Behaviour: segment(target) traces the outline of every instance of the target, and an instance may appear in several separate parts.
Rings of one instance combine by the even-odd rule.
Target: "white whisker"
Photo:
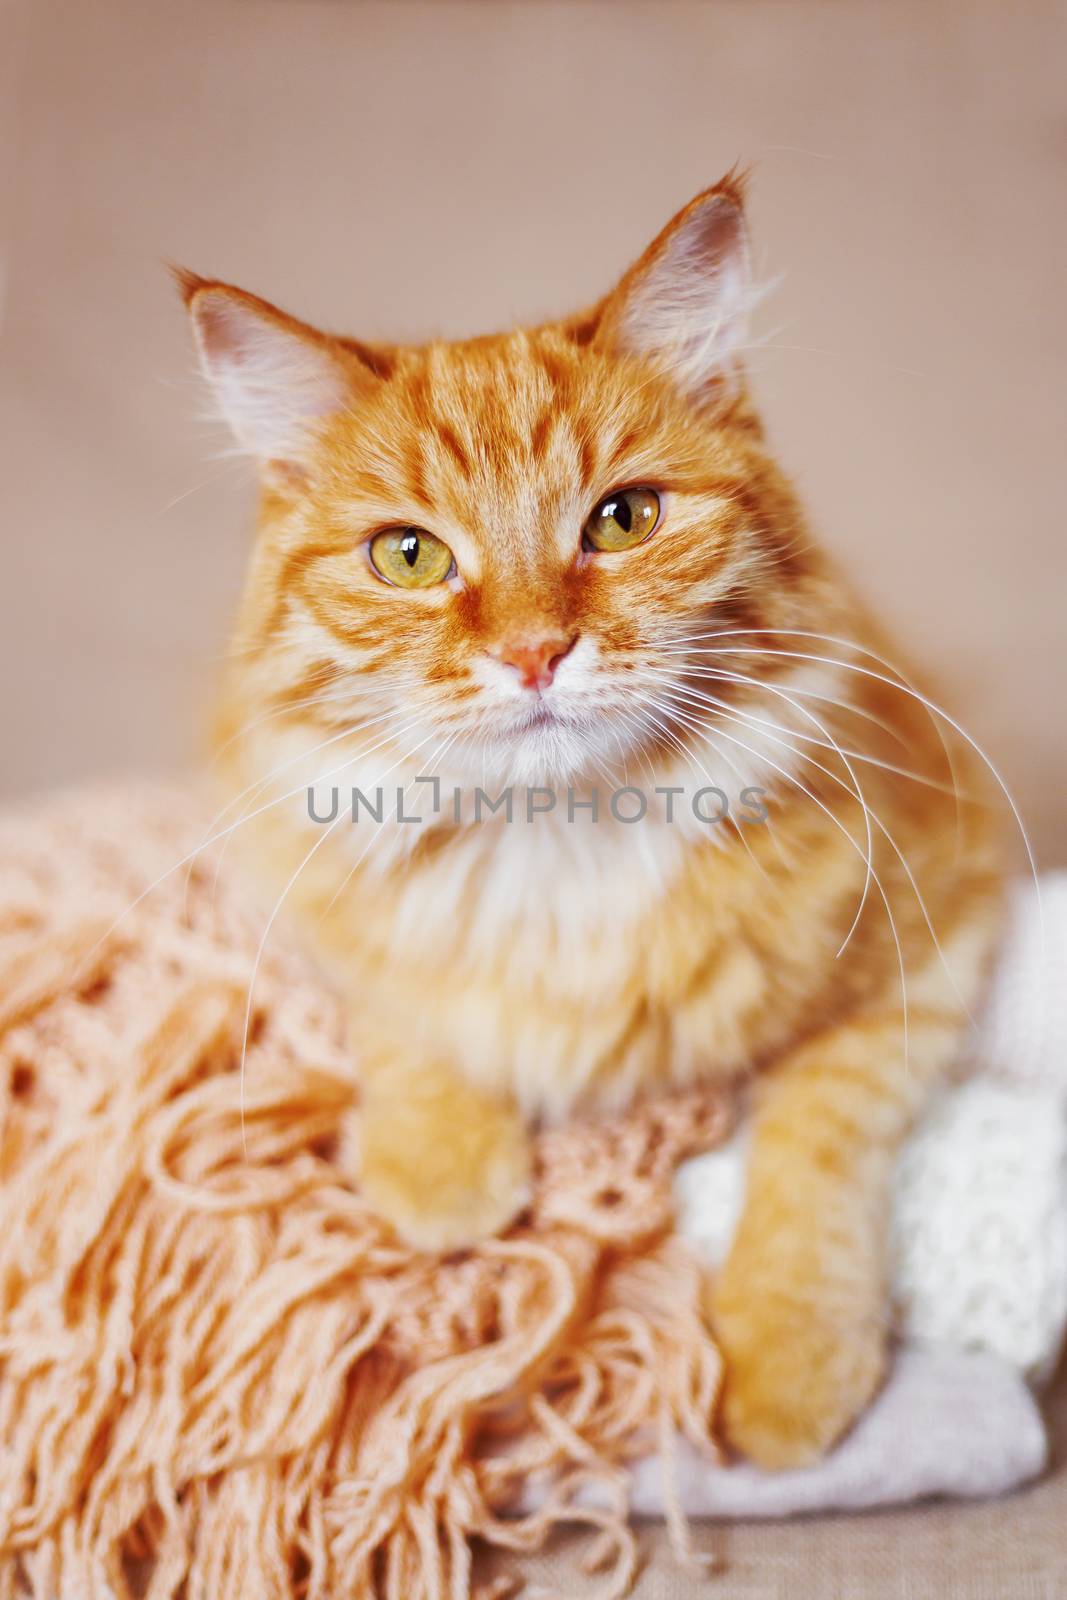
[[[894,852],[910,884],[943,969],[972,1028],[976,1028],[977,1024],[966,999],[959,988],[954,974],[945,955],[924,898],[907,859],[893,835],[873,808],[868,808],[857,783],[856,791],[844,783],[840,776],[813,757],[797,750],[791,740],[808,737],[763,718],[754,718],[744,711],[727,709],[724,703],[718,702],[724,714],[749,724],[754,720],[762,727],[776,728],[788,737],[773,740],[814,767],[857,798]],[[771,685],[763,684],[762,687],[784,699],[826,732],[831,745],[841,757],[844,753],[832,739],[828,732],[807,709],[794,703],[789,694]],[[849,770],[854,780],[856,775]]]
[[[903,1022],[903,1048],[905,1071],[909,1071],[910,1051],[909,1021],[906,974],[901,942],[890,902],[880,878],[874,868],[869,855],[865,856],[861,846],[831,809],[803,783],[786,769],[778,765],[765,755],[761,755],[744,742],[718,727],[715,735],[727,740],[758,760],[762,760],[791,784],[800,789],[844,836],[850,845],[865,863],[877,888],[885,908],[897,956],[901,990]]]
[[[837,952],[838,959],[847,947],[859,922],[868,897],[873,867],[873,840],[869,810],[855,773],[836,742],[831,739],[831,743],[853,780],[854,787],[851,791],[860,805],[864,815],[866,838],[866,850],[867,870],[859,902],[851,924]],[[740,716],[729,707],[727,703],[714,696],[701,697],[711,702],[719,713],[740,721]],[[793,701],[794,707],[813,720],[812,715]],[[791,743],[787,746],[793,754],[799,754]],[[682,693],[690,693],[682,688],[678,690]]]
[[[704,778],[710,787],[715,787],[707,770],[697,763],[695,757],[686,744],[676,736],[667,723],[657,717],[656,724],[661,731],[682,754],[699,776]],[[735,825],[734,830],[736,836],[748,855],[767,882],[771,882],[765,867],[757,859],[748,842],[740,825]],[[677,714],[676,709],[639,690],[642,701],[646,707],[654,707],[670,716]],[[720,754],[740,782],[743,777],[739,768],[720,750]]]
[[[780,656],[830,665],[858,673],[911,696],[926,709],[932,720],[940,717],[972,748],[995,780],[1011,810],[1027,855],[1036,898],[1043,941],[1045,937],[1045,924],[1040,882],[1031,841],[1015,799],[995,764],[982,747],[959,722],[935,702],[906,682],[897,681],[864,666],[818,655],[814,653],[732,645],[728,651],[706,649],[699,652],[706,654],[735,654]],[[772,632],[776,630],[736,630],[740,632]],[[778,630],[782,632],[800,632],[800,630]]]
[[[924,704],[942,748],[953,784],[958,794],[958,785],[952,753],[934,714],[938,712],[951,722],[950,718],[931,702],[925,700],[897,665],[859,641],[844,636],[832,635],[812,630],[764,627],[746,629],[738,628],[709,630],[685,639],[674,639],[673,643],[688,643],[702,639],[763,636],[801,638],[807,638],[857,651],[895,675],[893,679],[882,679],[890,686],[912,694]],[[839,666],[847,671],[853,664],[824,659],[822,664]],[[957,840],[959,836],[960,822],[957,800]],[[725,653],[698,649],[694,653]],[[745,653],[741,648],[731,646],[730,650]]]

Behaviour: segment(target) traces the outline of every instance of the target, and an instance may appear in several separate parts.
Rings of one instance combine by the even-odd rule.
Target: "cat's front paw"
[[[448,1070],[398,1077],[387,1092],[368,1095],[360,1123],[360,1183],[370,1204],[408,1244],[425,1251],[442,1252],[468,1247],[497,1233],[513,1221],[530,1200],[530,1141],[515,1109],[481,1093]]]
[[[870,1242],[857,1239],[827,1249],[822,1259],[809,1238],[790,1240],[788,1231],[769,1240],[741,1238],[712,1289],[711,1312],[726,1367],[719,1420],[729,1444],[762,1467],[778,1470],[807,1466],[824,1455],[867,1407],[881,1383],[886,1363],[885,1313],[878,1273],[872,1261],[862,1257]]]

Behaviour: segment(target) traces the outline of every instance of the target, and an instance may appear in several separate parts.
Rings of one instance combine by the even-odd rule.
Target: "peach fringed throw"
[[[608,1126],[566,1129],[541,1137],[536,1198],[528,1223],[465,1257],[432,1261],[399,1246],[362,1202],[354,1178],[355,1091],[336,995],[280,933],[268,940],[255,990],[241,1124],[238,1068],[249,980],[264,921],[211,850],[167,874],[205,834],[205,814],[188,794],[72,794],[34,817],[0,824],[0,1597],[221,1600],[463,1600],[473,1592],[472,1539],[515,1552],[539,1548],[557,1522],[591,1524],[590,1566],[605,1569],[604,1595],[624,1594],[635,1572],[635,1546],[626,1522],[626,1459],[683,1435],[708,1451],[720,1361],[699,1314],[699,1269],[669,1234],[673,1166],[726,1133],[727,1109],[711,1095],[677,1096]],[[522,1488],[543,1477],[546,1497],[536,1514],[507,1516]]]

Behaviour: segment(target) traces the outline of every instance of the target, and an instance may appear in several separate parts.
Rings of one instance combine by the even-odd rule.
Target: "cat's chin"
[[[547,709],[542,713],[531,716],[518,726],[503,729],[472,750],[471,781],[486,780],[498,785],[539,786],[555,788],[584,781],[603,771],[605,757],[612,753],[618,759],[619,747],[617,738],[607,736],[607,730],[592,719],[586,723],[563,719]]]

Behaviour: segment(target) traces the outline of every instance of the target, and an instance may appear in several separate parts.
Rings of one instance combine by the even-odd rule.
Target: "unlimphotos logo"
[[[764,788],[746,785],[733,799],[724,789],[710,785],[689,792],[684,786],[655,786],[651,791],[630,784],[604,791],[597,787],[586,790],[507,786],[494,795],[479,786],[469,791],[455,785],[446,795],[437,776],[418,776],[407,785],[388,789],[378,786],[367,791],[352,786],[345,797],[336,785],[325,794],[311,785],[307,790],[307,810],[311,822],[330,825],[342,819],[342,805],[354,825],[362,821],[418,825],[442,816],[457,824],[499,819],[508,824],[519,822],[529,825],[552,814],[568,823],[585,822],[596,824],[609,817],[616,823],[633,826],[651,819],[673,824],[689,816],[710,828],[729,820],[738,825],[766,824],[768,817]],[[413,785],[422,786],[422,798],[429,792],[430,804],[428,811],[414,802]]]

